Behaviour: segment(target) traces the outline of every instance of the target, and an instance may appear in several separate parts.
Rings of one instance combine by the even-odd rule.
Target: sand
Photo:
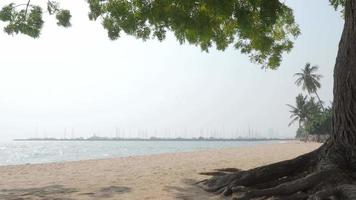
[[[207,177],[197,174],[201,172],[211,171],[215,169],[233,167],[241,169],[247,169],[295,157],[299,155],[316,149],[321,144],[296,142],[291,141],[286,143],[258,145],[254,146],[216,150],[209,150],[181,153],[175,153],[145,156],[138,156],[107,159],[45,164],[6,166],[0,167],[0,199],[48,199],[63,199],[67,200],[76,199],[100,199],[141,200],[200,199],[216,199],[216,197],[206,193],[191,185],[194,181],[201,180]]]

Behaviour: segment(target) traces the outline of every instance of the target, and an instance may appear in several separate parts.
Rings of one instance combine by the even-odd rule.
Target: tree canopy
[[[320,80],[322,76],[322,75],[316,73],[317,69],[318,71],[318,66],[315,65],[313,66],[312,67],[310,63],[307,63],[304,68],[301,69],[302,72],[296,73],[293,75],[297,77],[297,79],[295,82],[296,85],[301,86],[302,86],[302,89],[307,91],[309,94],[314,93],[321,87]]]
[[[307,103],[308,103],[307,99],[308,97],[301,94],[299,94],[296,98],[296,106],[293,106],[289,104],[286,105],[291,108],[290,113],[291,113],[290,118],[293,120],[287,125],[289,126],[298,121],[299,125],[299,127],[304,123],[307,118],[308,114]]]
[[[31,4],[31,0],[29,0],[25,3],[19,3],[21,4],[11,3],[2,7],[0,11],[0,20],[6,23],[4,30],[6,33],[12,35],[21,33],[27,35],[31,37],[36,38],[40,36],[40,32],[43,26],[43,9],[39,5]],[[57,25],[65,27],[71,26],[70,21],[71,15],[69,10],[60,9],[58,2],[47,0],[47,10],[50,15],[55,15],[57,21]]]
[[[89,19],[102,21],[103,26],[107,31],[110,39],[117,40],[122,32],[143,40],[154,38],[160,41],[165,40],[167,32],[172,32],[180,43],[189,43],[200,47],[204,52],[213,47],[219,50],[224,50],[231,46],[250,56],[251,61],[260,65],[265,68],[276,69],[281,63],[283,53],[288,52],[293,48],[293,40],[301,33],[295,21],[292,9],[278,0],[227,0],[222,3],[220,0],[197,0],[193,1],[177,0],[87,0],[90,8]],[[4,31],[12,35],[22,33],[34,38],[39,37],[43,24],[43,7],[33,4],[28,0],[19,4],[13,3],[3,6],[0,12],[0,21],[5,22]],[[46,9],[50,15],[55,15],[58,26],[70,27],[71,14],[69,10],[61,9],[58,2],[48,0]],[[345,4],[345,0],[329,0],[331,5],[337,9]]]
[[[312,67],[310,63],[306,63],[305,67],[300,70],[303,72],[296,73],[293,75],[297,77],[297,79],[294,83],[298,86],[302,86],[302,89],[310,94],[313,93],[315,94],[319,101],[320,106],[324,109],[323,104],[317,92],[317,91],[321,86],[320,82],[319,82],[322,77],[322,75],[316,73],[319,67],[315,65],[313,66]]]

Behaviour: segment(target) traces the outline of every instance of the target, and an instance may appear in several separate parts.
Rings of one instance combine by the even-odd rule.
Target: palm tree
[[[299,125],[298,132],[297,130],[297,135],[300,135],[299,131],[303,132],[303,134],[306,140],[309,134],[308,128],[306,128],[310,126],[310,122],[318,116],[321,116],[323,112],[321,110],[321,106],[320,104],[316,102],[314,97],[310,97],[308,101],[308,96],[304,96],[300,93],[296,98],[296,106],[294,106],[287,104],[291,109],[290,112],[291,113],[290,118],[292,118],[292,120],[289,124],[289,126],[298,121]]]
[[[290,112],[291,113],[290,118],[292,118],[292,120],[289,124],[289,126],[293,124],[294,122],[298,121],[299,125],[299,128],[301,128],[303,123],[304,123],[308,116],[307,103],[307,96],[302,96],[304,95],[300,94],[296,97],[296,106],[294,106],[287,104],[291,109]]]
[[[306,63],[305,67],[302,70],[301,68],[302,72],[298,73],[296,73],[293,75],[298,77],[295,83],[297,86],[301,86],[302,84],[302,90],[307,91],[309,94],[314,93],[318,99],[319,103],[323,110],[324,110],[324,108],[317,91],[321,86],[320,82],[319,82],[322,77],[322,75],[314,73],[318,70],[318,66],[315,65],[313,66],[312,67],[310,63]]]

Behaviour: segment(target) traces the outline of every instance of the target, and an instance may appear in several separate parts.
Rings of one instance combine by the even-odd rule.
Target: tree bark
[[[325,110],[324,105],[323,105],[321,100],[316,90],[315,92],[314,92],[317,97],[318,100],[321,107],[324,112]]]
[[[356,169],[356,92],[356,0],[347,0],[345,6],[345,21],[344,28],[339,45],[339,48],[334,71],[334,92],[332,128],[332,134],[329,144],[331,142],[333,151],[328,151],[329,157],[332,159],[336,159],[336,163],[342,161],[346,168]]]

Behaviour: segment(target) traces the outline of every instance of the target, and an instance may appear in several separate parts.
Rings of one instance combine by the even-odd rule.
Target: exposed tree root
[[[241,171],[234,169],[225,170],[223,169],[210,173],[202,173],[208,175],[213,175],[213,177],[202,181],[198,183],[200,187],[209,192],[220,194],[226,197],[231,196],[231,199],[236,200],[301,200],[356,200],[356,185],[353,185],[355,179],[352,172],[345,169],[337,168],[332,164],[330,168],[324,166],[325,163],[320,161],[320,149],[293,159],[245,171]],[[323,166],[319,166],[322,162]]]
[[[325,189],[316,193],[307,199],[310,200],[316,200],[331,199],[331,197],[334,199],[356,199],[356,185],[348,184],[344,184],[336,187]]]
[[[247,200],[259,197],[263,197],[267,196],[269,197],[279,195],[288,195],[298,193],[298,192],[307,190],[318,184],[323,178],[323,177],[327,177],[330,172],[328,171],[319,171],[321,172],[316,172],[307,176],[290,182],[284,183],[281,184],[275,187],[264,189],[252,189],[245,192],[239,197],[235,199],[246,200]],[[233,193],[234,192],[239,192],[233,188],[232,188]]]
[[[211,192],[217,192],[224,188],[228,188],[230,189],[235,186],[245,186],[256,185],[282,179],[287,176],[295,175],[305,171],[316,163],[316,159],[317,151],[313,151],[313,152],[303,155],[294,159],[280,162],[260,167],[250,170],[246,171],[228,172],[224,172],[220,170],[216,175],[210,179],[204,180],[198,184],[205,190]]]

